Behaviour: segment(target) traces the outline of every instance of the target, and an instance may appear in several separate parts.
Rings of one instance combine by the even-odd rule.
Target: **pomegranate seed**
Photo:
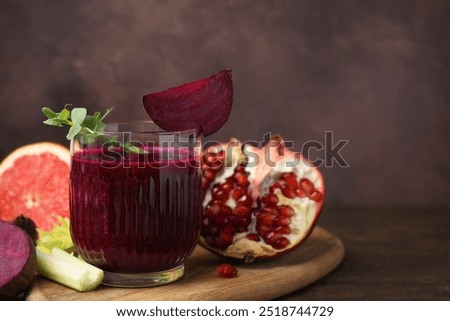
[[[282,185],[280,182],[276,182],[275,184],[271,185],[269,189],[270,193],[274,193],[276,189],[280,189]]]
[[[219,245],[226,247],[231,244],[232,244],[234,236],[234,233],[223,232],[221,231],[219,235],[218,241]]]
[[[208,170],[204,170],[202,174],[203,174],[203,177],[207,179],[209,182],[213,182],[215,178],[216,175],[214,171],[207,169]]]
[[[273,220],[272,224],[276,227],[285,226],[290,226],[288,225],[292,222],[291,221],[290,217],[286,216],[280,216]]]
[[[209,186],[210,182],[204,177],[202,177],[201,184],[201,186],[202,190],[206,190]]]
[[[277,209],[274,207],[265,207],[263,208],[264,212],[271,213],[275,215],[279,214],[278,213]]]
[[[241,172],[239,172],[234,175],[234,178],[237,184],[242,187],[246,187],[250,184],[249,183],[247,175]]]
[[[224,157],[221,157],[217,156],[213,158],[210,163],[209,166],[210,169],[216,172],[220,171],[223,168],[224,164]]]
[[[237,205],[241,206],[245,206],[249,207],[252,206],[253,201],[251,197],[248,194],[244,194],[241,198],[236,201]]]
[[[320,191],[316,190],[312,192],[310,196],[310,199],[315,201],[318,202],[322,201],[323,197],[323,195]]]
[[[219,189],[224,191],[228,193],[232,190],[233,186],[233,185],[232,181],[227,180],[226,182],[219,185],[218,186]]]
[[[222,205],[220,211],[221,211],[221,215],[228,216],[232,215],[232,211],[231,207],[230,207],[226,205]]]
[[[257,217],[257,220],[258,224],[267,226],[271,226],[272,222],[275,216],[269,213],[263,213]]]
[[[298,186],[297,177],[295,173],[291,172],[290,173],[286,173],[282,175],[282,177],[285,181],[287,185],[293,189],[296,189]]]
[[[291,206],[287,205],[281,205],[277,207],[278,213],[281,216],[285,216],[292,217],[295,213],[294,209]]]
[[[204,167],[209,167],[211,164],[211,159],[213,156],[214,158],[213,153],[206,153],[202,158],[202,168],[204,164]]]
[[[208,204],[205,211],[205,216],[209,218],[213,218],[217,216],[221,212],[221,208],[218,204],[214,204],[210,205]]]
[[[210,224],[210,227],[208,229],[209,234],[213,236],[215,236],[219,235],[219,230],[217,226]]]
[[[243,188],[240,187],[237,187],[236,189],[232,191],[231,195],[234,200],[239,200],[243,195],[244,197],[245,191]]]
[[[228,278],[232,278],[237,276],[238,274],[238,270],[233,266],[229,264],[224,263],[217,266],[217,273],[219,277]]]
[[[299,197],[307,197],[307,195],[306,191],[302,190],[301,188],[297,188],[295,191],[296,195]]]
[[[273,194],[269,193],[265,195],[264,195],[261,200],[263,204],[264,204],[269,207],[271,207],[276,206],[279,200],[277,196]]]
[[[308,196],[314,191],[314,187],[313,183],[309,180],[305,178],[301,179],[299,184],[300,188],[301,189],[305,191]]]
[[[257,231],[260,236],[264,236],[265,235],[273,230],[271,225],[259,225],[258,223],[256,230],[257,228]]]
[[[244,217],[248,216],[251,212],[251,208],[244,206],[237,206],[234,210],[234,214],[240,217]]]
[[[222,226],[228,224],[229,224],[229,218],[227,216],[221,215],[219,215],[213,218],[213,219],[211,218],[217,225]]]
[[[271,245],[273,245],[276,241],[282,237],[281,234],[277,233],[273,232],[275,231],[270,231],[270,232],[263,236],[265,242]]]
[[[212,171],[217,173],[218,172],[223,168],[223,163],[218,161],[215,162],[208,167],[208,169]]]
[[[274,248],[277,249],[283,249],[287,247],[290,243],[290,242],[287,238],[283,237],[282,237],[278,239],[272,244],[273,249]]]
[[[228,199],[229,195],[226,191],[222,190],[221,190],[217,188],[212,190],[212,198],[218,200],[222,201],[226,201]]]
[[[275,227],[275,232],[282,234],[290,234],[291,232],[291,230],[289,226],[280,226],[276,228]]]
[[[287,185],[283,185],[281,186],[281,190],[283,194],[283,195],[291,199],[294,199],[297,195],[294,190]]]
[[[233,234],[235,231],[235,229],[233,225],[229,224],[228,224],[224,226],[220,229],[221,234],[222,233],[229,234]]]
[[[245,237],[248,239],[256,242],[260,241],[260,237],[256,234],[252,233],[253,234],[249,234]]]
[[[207,204],[211,205],[215,204],[222,205],[223,203],[223,201],[218,200],[214,199],[210,199],[212,200]]]
[[[238,223],[239,227],[243,227],[245,228],[251,223],[251,219],[249,218],[240,218],[237,222],[237,225]],[[246,230],[244,229],[245,230],[241,230],[241,232]]]

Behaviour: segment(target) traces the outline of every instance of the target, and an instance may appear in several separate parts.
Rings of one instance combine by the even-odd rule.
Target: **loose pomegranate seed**
[[[256,234],[252,233],[253,234],[248,234],[246,237],[247,239],[258,242],[260,241],[260,237]]]
[[[281,190],[283,194],[283,195],[289,198],[294,199],[297,195],[293,189],[287,185],[283,185],[281,186]]]
[[[290,242],[287,238],[283,237],[282,237],[278,239],[271,245],[276,249],[283,249],[287,247],[290,243]]]
[[[319,202],[323,199],[323,195],[320,191],[316,190],[312,192],[310,196],[310,199],[313,200],[317,202]]]
[[[268,193],[261,198],[261,202],[267,206],[270,207],[276,206],[279,200],[277,196],[273,194],[269,193]]]
[[[224,263],[217,266],[217,273],[219,277],[228,278],[232,278],[237,276],[238,275],[238,271],[237,268],[229,264]]]
[[[305,191],[308,196],[314,191],[314,187],[313,183],[309,180],[305,178],[301,179],[299,184],[300,188],[301,189]]]
[[[279,205],[277,209],[280,216],[285,216],[292,217],[295,213],[294,209],[291,206],[287,205]]]

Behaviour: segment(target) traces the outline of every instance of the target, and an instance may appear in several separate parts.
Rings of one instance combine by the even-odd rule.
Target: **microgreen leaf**
[[[77,123],[81,124],[84,120],[87,114],[87,112],[86,108],[73,108],[71,112],[71,119],[73,123]]]
[[[60,127],[63,125],[59,123],[53,119],[50,119],[50,118],[46,120],[42,123],[52,126],[56,126]]]
[[[70,118],[70,114],[71,114],[69,110],[65,108],[58,113],[56,118],[62,120],[68,120]]]
[[[57,113],[52,110],[52,109],[48,107],[44,107],[43,106],[42,111],[46,117],[47,116],[50,119],[52,119],[56,117],[57,117]]]
[[[116,135],[110,139],[100,133],[105,130],[106,126],[103,121],[108,114],[112,111],[112,108],[107,109],[103,114],[100,112],[96,112],[92,115],[88,115],[86,108],[78,107],[71,110],[67,108],[72,106],[67,103],[59,113],[54,112],[50,107],[43,107],[42,110],[43,114],[48,118],[43,123],[47,125],[61,127],[65,125],[70,127],[66,137],[69,140],[73,139],[76,135],[80,135],[85,139],[87,143],[92,143],[98,138],[103,140],[108,148],[121,147],[126,151],[132,153],[147,153],[147,151],[129,143],[122,144],[118,140]]]
[[[70,140],[74,138],[81,130],[82,128],[80,123],[74,123],[74,124],[69,130],[68,134],[66,136],[67,139]]]

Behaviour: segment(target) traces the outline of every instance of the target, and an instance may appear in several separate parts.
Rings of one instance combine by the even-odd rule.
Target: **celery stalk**
[[[87,263],[80,260],[61,250],[64,254],[60,252],[54,248],[51,255],[39,250],[36,251],[37,255],[37,270],[39,274],[54,281],[79,291],[89,291],[95,289],[102,282],[104,274],[102,270],[98,269]],[[55,251],[57,255],[53,255]]]
[[[104,272],[100,269],[82,260],[77,258],[63,250],[59,248],[53,248],[51,252],[52,255],[74,265],[87,270],[88,272],[88,278],[92,284],[96,284],[99,285],[103,280],[104,276]]]

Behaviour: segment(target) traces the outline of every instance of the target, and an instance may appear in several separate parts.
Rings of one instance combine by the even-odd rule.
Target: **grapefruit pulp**
[[[69,187],[70,153],[67,147],[51,142],[39,142],[20,147],[9,154],[0,164],[0,220],[11,221],[21,214],[33,220],[38,228],[47,231],[51,230],[54,225],[59,223],[57,216],[69,217]]]

